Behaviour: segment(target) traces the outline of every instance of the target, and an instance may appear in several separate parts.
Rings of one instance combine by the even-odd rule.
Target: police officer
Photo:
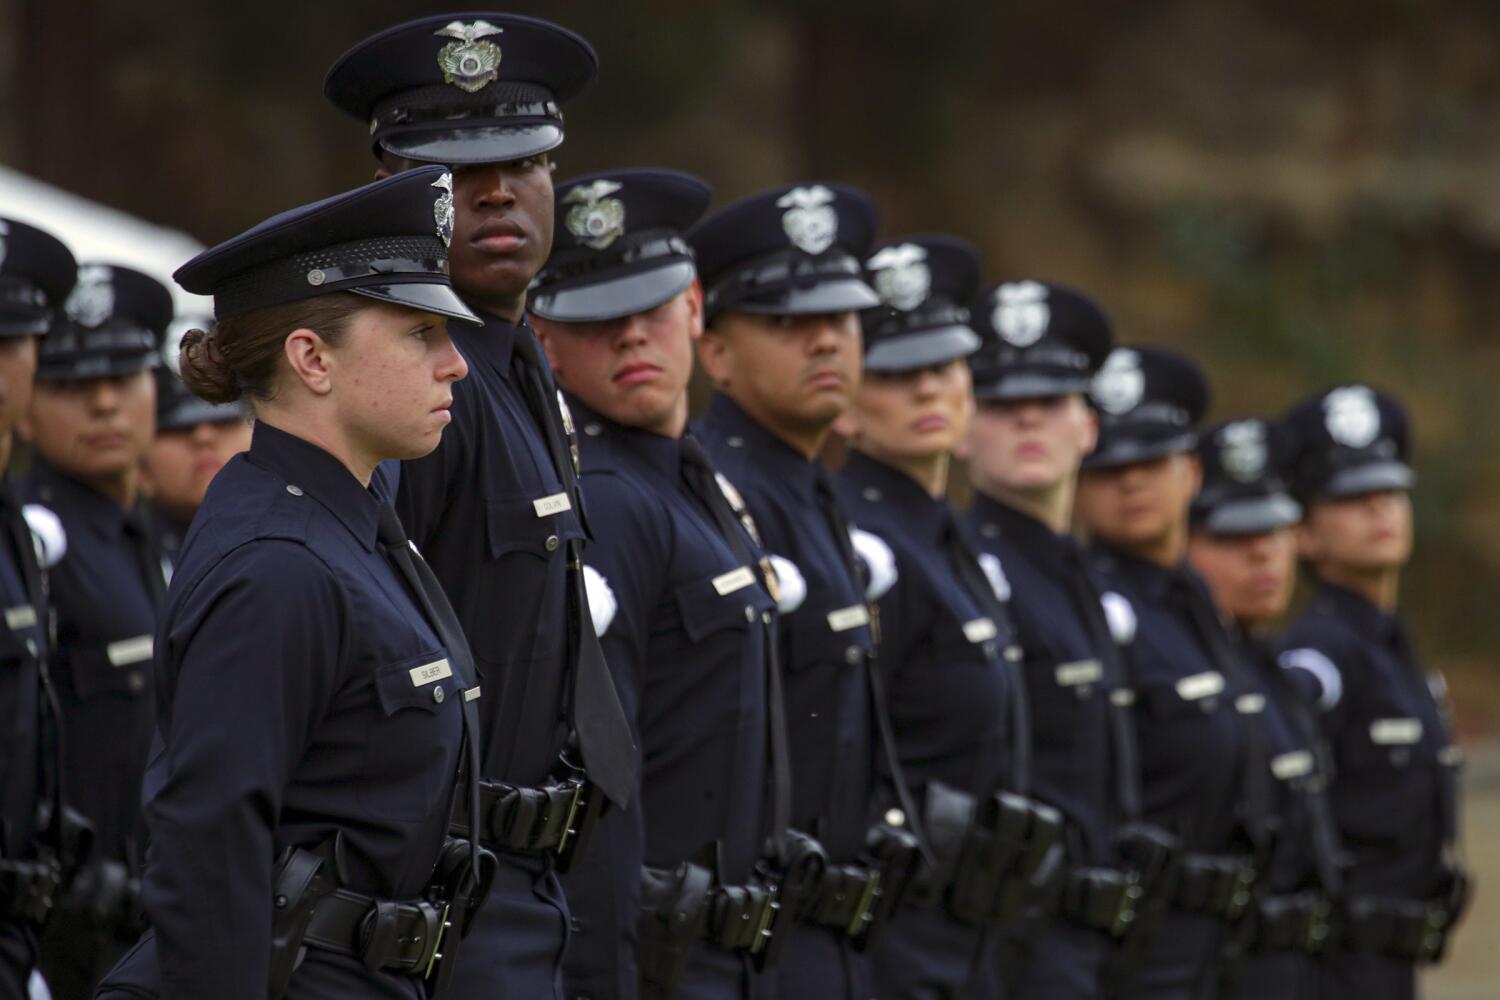
[[[258,418],[251,449],[228,464],[209,490],[178,565],[160,629],[160,737],[146,782],[151,843],[143,890],[152,930],[109,976],[98,995],[112,998],[418,997],[442,980],[428,969],[438,951],[450,958],[464,923],[466,896],[432,877],[440,857],[462,869],[473,857],[468,843],[444,852],[449,810],[478,692],[464,639],[431,573],[412,551],[393,510],[368,488],[378,462],[430,452],[450,422],[451,388],[467,369],[446,333],[446,319],[478,322],[453,292],[443,263],[449,229],[432,221],[441,169],[419,170],[275,217],[188,262],[175,276],[187,290],[214,296],[218,328],[186,336],[181,363],[190,388],[213,403],[249,400]]]
[[[1331,911],[1341,883],[1339,848],[1326,793],[1330,772],[1315,718],[1277,663],[1269,632],[1288,607],[1295,582],[1295,527],[1302,508],[1287,494],[1281,471],[1286,455],[1285,438],[1278,426],[1254,417],[1223,423],[1203,433],[1199,449],[1204,482],[1191,508],[1190,563],[1206,582],[1252,673],[1257,690],[1241,698],[1241,707],[1262,715],[1273,786],[1274,843],[1244,930],[1248,953],[1239,974],[1221,983],[1221,996],[1237,986],[1242,996],[1315,1000],[1323,995],[1318,984],[1316,957],[1328,943]]]
[[[1426,670],[1415,656],[1396,602],[1401,570],[1410,556],[1412,537],[1408,420],[1395,397],[1352,383],[1313,396],[1291,409],[1282,422],[1292,437],[1291,480],[1294,494],[1305,506],[1306,518],[1298,530],[1298,551],[1316,586],[1311,606],[1287,631],[1281,663],[1318,709],[1334,761],[1331,807],[1349,855],[1339,947],[1323,961],[1320,995],[1332,998],[1410,998],[1416,994],[1414,965],[1438,960],[1464,907],[1468,881],[1458,856],[1458,751],[1453,745],[1445,687],[1440,675]]]
[[[866,841],[875,812],[879,676],[870,665],[874,641],[866,593],[842,508],[817,457],[834,422],[850,405],[861,379],[861,342],[858,311],[880,303],[860,271],[876,225],[876,209],[864,194],[841,184],[803,183],[756,193],[716,212],[689,232],[705,291],[706,328],[698,355],[716,391],[696,432],[717,467],[738,487],[778,568],[781,590],[780,662],[783,667],[793,776],[791,825],[820,840],[840,878],[829,880],[828,896],[812,899],[785,945],[777,977],[777,997],[862,1000],[878,993],[862,944],[878,869],[866,856]]]
[[[481,12],[408,21],[364,40],[336,61],[324,88],[332,103],[367,124],[382,172],[398,172],[420,162],[451,165],[453,234],[450,262],[456,289],[484,321],[483,327],[453,333],[472,374],[454,393],[454,429],[430,456],[401,466],[396,506],[410,535],[432,564],[468,634],[488,695],[483,701],[485,799],[481,835],[503,860],[453,991],[455,996],[540,998],[559,995],[568,914],[554,870],[579,854],[605,798],[623,808],[633,788],[639,759],[589,618],[582,573],[585,515],[577,487],[571,436],[548,365],[524,316],[526,290],[552,249],[554,203],[549,155],[564,139],[560,104],[580,92],[596,75],[597,58],[586,41],[561,27],[524,17]],[[564,839],[567,826],[542,819],[573,813],[581,827]]]
[[[1133,688],[1145,817],[1180,838],[1184,849],[1178,883],[1153,938],[1125,953],[1135,967],[1120,975],[1122,997],[1193,998],[1214,995],[1220,950],[1230,942],[1230,929],[1248,907],[1258,851],[1263,848],[1269,779],[1262,757],[1258,718],[1238,713],[1237,698],[1254,692],[1201,581],[1185,564],[1189,506],[1202,477],[1196,455],[1196,429],[1208,402],[1208,386],[1198,366],[1184,356],[1158,347],[1118,348],[1107,357],[1090,387],[1102,423],[1099,445],[1084,461],[1076,499],[1080,521],[1093,538],[1093,566],[1108,587],[1121,639],[1127,639],[1128,676]]]
[[[969,469],[976,493],[965,523],[986,567],[1010,594],[1008,603],[1022,653],[1033,737],[1032,775],[1036,797],[1058,808],[1068,823],[1064,835],[1069,869],[1054,908],[1036,903],[1002,948],[1002,966],[1011,996],[1051,1000],[1096,998],[1105,994],[1104,964],[1113,940],[1132,927],[1142,879],[1160,868],[1163,839],[1142,826],[1134,728],[1120,655],[1080,548],[1069,533],[1080,463],[1097,442],[1098,421],[1087,395],[1089,381],[1111,349],[1112,335],[1108,318],[1090,298],[1070,288],[1031,279],[989,285],[973,300],[972,321],[985,343],[971,360],[977,409],[969,437]],[[1135,865],[1126,865],[1124,840],[1129,840]]]
[[[529,311],[581,430],[582,483],[590,499],[596,539],[587,550],[591,578],[608,611],[594,617],[608,661],[644,755],[645,766],[631,810],[607,816],[584,867],[563,880],[576,927],[565,965],[568,997],[615,998],[655,997],[728,998],[767,996],[770,980],[756,972],[752,950],[774,899],[758,875],[777,792],[790,776],[769,774],[775,607],[756,546],[696,440],[686,433],[694,345],[702,331],[702,293],[683,232],[704,213],[711,189],[695,177],[663,170],[624,170],[590,175],[557,187],[556,216],[560,223],[552,256],[532,286]]]
[[[139,789],[155,718],[153,699],[153,634],[165,587],[160,555],[141,504],[139,467],[153,436],[155,403],[154,367],[172,310],[170,292],[154,278],[126,267],[84,263],[58,323],[40,345],[36,390],[22,430],[34,449],[33,464],[22,490],[48,566],[58,636],[49,661],[68,737],[63,744],[62,780],[70,801],[95,827],[94,859],[74,878],[43,939],[42,966],[56,998],[88,997],[98,980],[140,930],[136,880],[145,843]]]
[[[913,907],[898,915],[874,949],[880,995],[893,998],[999,997],[995,951],[998,926],[1013,915],[1017,875],[990,858],[1026,852],[1026,802],[998,794],[1027,790],[1028,735],[1014,663],[1017,654],[1009,615],[964,537],[945,495],[952,452],[965,436],[972,405],[967,357],[981,345],[964,308],[978,281],[979,259],[971,246],[951,237],[936,235],[898,240],[878,247],[866,261],[867,273],[885,305],[862,313],[865,375],[851,413],[852,450],[837,483],[853,522],[887,542],[894,554],[896,581],[879,600],[880,666],[889,685],[891,722],[904,771],[923,800],[923,818],[936,864]],[[1050,836],[1060,833],[1060,817],[1049,809]],[[1013,834],[1009,811],[1015,811],[1021,827]]]
[[[213,477],[232,456],[249,448],[251,434],[248,406],[242,403],[212,404],[190,392],[176,370],[176,344],[188,329],[210,329],[212,317],[179,317],[170,330],[161,366],[157,368],[156,434],[143,463],[143,486],[158,544],[169,567],[175,561],[191,522]]]
[[[28,996],[28,980],[37,960],[37,933],[50,910],[60,871],[57,839],[39,821],[39,809],[45,802],[58,821],[56,735],[50,726],[46,661],[49,645],[47,592],[31,535],[8,477],[0,477],[0,601],[4,610],[4,628],[0,630],[0,705],[7,715],[6,748],[0,773],[0,866],[5,892],[0,908],[0,999],[19,1000]],[[46,334],[76,280],[76,263],[66,247],[53,236],[20,221],[0,219],[0,406],[0,470],[9,465],[16,427],[29,409],[39,341]]]

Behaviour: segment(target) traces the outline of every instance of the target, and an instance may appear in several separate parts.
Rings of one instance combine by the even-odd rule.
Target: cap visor
[[[979,337],[970,329],[960,324],[919,331],[879,341],[872,345],[863,358],[865,370],[898,372],[930,367],[968,356],[980,347]]]
[[[743,299],[724,306],[720,311],[747,313],[761,315],[819,315],[863,310],[880,304],[880,298],[863,280],[851,277],[823,282],[811,288],[786,290],[760,299]]]
[[[414,282],[388,285],[369,285],[350,288],[344,290],[385,302],[447,317],[476,325],[482,325],[482,320],[467,307],[452,288],[448,284]]]
[[[1414,486],[1416,477],[1412,469],[1403,463],[1395,461],[1381,460],[1345,469],[1334,474],[1319,492],[1323,496],[1337,498],[1350,497],[1379,492],[1409,490]]]
[[[378,146],[395,155],[414,161],[446,165],[507,162],[538,155],[558,147],[563,142],[563,129],[557,124],[538,124],[517,126],[489,126],[413,129],[383,133],[377,139]]]
[[[582,323],[616,319],[652,309],[666,302],[690,287],[696,276],[695,264],[687,260],[677,260],[663,266],[594,283],[559,289],[545,289],[531,293],[528,302],[528,311],[544,319],[565,323]]]
[[[183,397],[158,414],[157,427],[159,431],[184,429],[210,423],[225,423],[249,418],[249,412],[241,403],[217,404],[195,397]]]
[[[1266,496],[1231,500],[1212,507],[1201,522],[1199,529],[1212,535],[1244,535],[1265,533],[1294,525],[1301,520],[1302,510],[1298,503],[1285,494],[1277,493]]]
[[[1053,375],[1038,373],[1016,372],[982,383],[976,382],[974,393],[977,399],[1001,401],[1035,399],[1087,393],[1088,381],[1084,376]]]
[[[53,360],[44,358],[39,362],[35,378],[44,381],[75,381],[98,378],[111,378],[155,369],[161,363],[159,353],[154,352],[126,355],[87,355]]]
[[[1156,440],[1133,437],[1107,442],[1104,447],[1084,457],[1081,468],[1088,469],[1111,468],[1156,460],[1175,453],[1191,451],[1196,447],[1197,437],[1195,433],[1187,432]]]

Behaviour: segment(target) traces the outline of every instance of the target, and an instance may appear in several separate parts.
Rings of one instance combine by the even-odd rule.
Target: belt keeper
[[[359,957],[366,968],[375,972],[382,968],[398,942],[399,920],[399,905],[394,901],[378,900],[367,914],[360,929]]]

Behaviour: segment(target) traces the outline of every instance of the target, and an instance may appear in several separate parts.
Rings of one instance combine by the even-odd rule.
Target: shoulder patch
[[[1299,647],[1282,651],[1277,660],[1283,669],[1302,669],[1311,674],[1319,684],[1321,692],[1317,704],[1320,709],[1326,711],[1336,706],[1342,698],[1342,675],[1336,664],[1320,650],[1310,647]]]
[[[868,601],[877,601],[893,588],[899,577],[895,555],[888,543],[875,534],[851,525],[849,532],[852,545],[858,557],[864,561],[869,571],[869,579],[865,596]]]
[[[48,508],[39,504],[25,504],[23,508],[23,515],[32,533],[38,559],[43,568],[49,568],[58,564],[67,553],[67,535],[60,518]]]
[[[807,584],[797,565],[785,557],[773,554],[769,558],[775,570],[780,590],[780,594],[777,601],[778,611],[783,614],[794,612],[804,603],[807,595]]]
[[[1011,586],[998,556],[989,552],[984,552],[977,555],[978,562],[997,598],[1003,602],[1008,602],[1012,594]]]
[[[1100,599],[1111,634],[1117,643],[1123,646],[1131,643],[1136,635],[1138,621],[1132,605],[1127,598],[1115,591],[1109,591],[1102,594]]]
[[[584,565],[583,569],[585,588],[596,635],[602,637],[608,630],[618,610],[618,603],[613,591],[605,577],[591,566]]]

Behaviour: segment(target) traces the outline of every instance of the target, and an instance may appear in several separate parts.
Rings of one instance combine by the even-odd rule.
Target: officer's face
[[[967,364],[959,358],[938,366],[899,373],[866,372],[852,412],[858,448],[875,457],[894,460],[919,460],[951,453],[967,431],[971,410],[971,380]]]
[[[1079,393],[1023,400],[980,401],[969,437],[968,456],[976,483],[982,488],[1025,494],[1053,489],[1073,476],[1082,458],[1093,448],[1097,437],[1097,419]]]
[[[532,323],[545,347],[560,384],[602,415],[618,423],[673,437],[681,435],[687,416],[686,390],[693,366],[693,345],[701,335],[701,290],[697,284],[651,310],[615,320],[590,323],[564,324],[533,317]]]
[[[33,393],[33,380],[37,365],[37,352],[36,337],[0,337],[0,438],[8,437],[24,417],[30,405]]]
[[[1130,551],[1148,551],[1167,544],[1184,529],[1189,505],[1200,484],[1201,468],[1195,455],[1176,453],[1152,461],[1096,470],[1085,470],[1080,477],[1075,505],[1076,514],[1087,530],[1105,542]]]
[[[1189,544],[1189,560],[1210,587],[1216,604],[1221,613],[1249,628],[1269,625],[1283,614],[1291,598],[1295,580],[1296,542],[1292,528],[1247,535],[1216,535],[1200,531],[1192,534]]]
[[[553,188],[549,160],[544,154],[512,162],[457,166],[452,169],[455,217],[449,257],[452,280],[458,289],[481,303],[493,302],[506,310],[508,301],[521,301],[526,289],[550,253],[553,233]]]
[[[821,434],[850,406],[862,380],[862,335],[857,315],[851,311],[833,314],[782,317],[735,313],[722,314],[700,342],[699,355],[712,382],[741,405],[752,418],[772,429],[784,428],[798,435]]]
[[[1412,510],[1409,497],[1404,491],[1386,491],[1348,498],[1315,500],[1308,506],[1306,519],[1298,532],[1298,544],[1302,556],[1314,564],[1331,563],[1342,569],[1358,572],[1376,572],[1402,567],[1409,558],[1412,546]]]
[[[199,506],[212,479],[231,457],[250,448],[251,424],[248,419],[237,418],[227,421],[207,422],[188,427],[160,431],[151,445],[143,462],[143,486],[148,496],[172,516],[184,521],[190,520]]]
[[[124,375],[76,380],[39,380],[22,431],[44,458],[62,471],[82,480],[106,480],[134,474],[153,438],[155,421],[155,377],[149,369]]]

